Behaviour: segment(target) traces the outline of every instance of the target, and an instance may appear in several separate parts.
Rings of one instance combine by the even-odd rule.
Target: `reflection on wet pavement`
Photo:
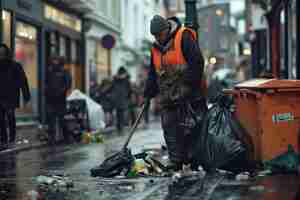
[[[224,179],[224,177],[216,175],[208,175],[203,179],[189,180],[172,188],[171,182],[170,178],[157,178],[109,179],[94,178],[90,177],[90,169],[100,164],[105,158],[114,152],[119,151],[124,141],[125,136],[120,137],[112,137],[103,144],[95,144],[85,145],[77,144],[69,146],[61,146],[28,151],[16,154],[2,155],[0,162],[0,200],[24,200],[24,196],[30,191],[37,189],[36,177],[40,175],[63,174],[67,174],[74,182],[74,188],[67,190],[53,191],[47,194],[47,200],[58,200],[62,199],[81,200],[178,200],[208,199],[211,200],[261,200],[265,199],[270,200],[296,200],[296,192],[300,189],[299,177],[292,175],[265,177],[253,182],[241,182],[233,180]],[[130,145],[134,151],[139,152],[143,149],[148,148],[159,148],[162,144],[162,134],[157,124],[156,127],[143,131],[137,132]]]

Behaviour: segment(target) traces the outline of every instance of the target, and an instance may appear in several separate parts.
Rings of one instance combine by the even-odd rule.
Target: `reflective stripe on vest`
[[[152,48],[152,50],[153,62],[157,73],[160,74],[163,67],[166,71],[167,70],[166,68],[173,66],[172,68],[177,68],[177,70],[179,66],[183,66],[187,63],[183,55],[181,47],[182,39],[182,35],[185,30],[189,31],[195,40],[196,40],[196,32],[191,29],[185,27],[181,27],[178,31],[175,36],[170,42],[171,42],[170,47],[167,51],[166,53],[162,54],[158,49],[154,48]]]

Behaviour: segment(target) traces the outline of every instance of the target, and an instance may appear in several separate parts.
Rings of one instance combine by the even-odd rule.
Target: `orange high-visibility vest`
[[[176,65],[174,66],[182,65],[186,65],[187,63],[183,55],[181,47],[182,41],[182,35],[185,30],[189,31],[195,41],[197,38],[196,32],[189,28],[185,27],[181,27],[178,31],[175,36],[174,41],[171,41],[172,43],[169,50],[168,49],[166,53],[162,54],[158,49],[153,47],[152,50],[152,54],[154,66],[157,73],[159,74],[164,66],[170,67],[170,65]],[[203,95],[206,96],[207,92],[207,83],[204,75],[204,73],[200,84],[199,87],[202,91]]]
[[[153,62],[157,73],[158,72],[159,73],[162,67],[162,63],[163,61],[163,65],[169,66],[170,65],[183,65],[187,64],[187,63],[183,55],[181,47],[182,41],[182,35],[185,30],[191,31],[190,32],[195,40],[196,40],[196,32],[191,29],[185,27],[181,27],[176,34],[174,39],[173,40],[169,50],[164,54],[163,54],[157,49],[153,47],[152,50]]]

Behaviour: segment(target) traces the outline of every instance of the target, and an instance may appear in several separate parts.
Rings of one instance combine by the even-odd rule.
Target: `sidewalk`
[[[42,130],[41,131],[38,127],[38,125],[28,125],[24,126],[18,126],[17,129],[16,143],[8,148],[4,150],[0,150],[0,155],[6,154],[9,153],[16,153],[22,151],[30,150],[35,148],[39,148],[43,147],[47,145],[47,142],[43,142],[39,140],[39,137],[38,137]],[[110,130],[104,130],[104,132],[106,132],[115,131],[112,129]]]
[[[47,142],[42,142],[40,141],[38,136],[41,131],[44,131],[38,128],[38,124],[29,124],[31,125],[27,125],[17,126],[16,144],[12,145],[8,148],[4,150],[0,150],[0,155],[6,154],[9,153],[17,153],[23,151],[30,150],[35,148],[39,148],[43,147],[47,145]],[[112,133],[116,132],[116,128],[114,127],[109,127],[105,129],[102,132],[104,135],[109,137]],[[126,131],[127,129],[129,132],[130,127],[126,127]],[[141,128],[143,127],[138,127]]]
[[[17,126],[16,144],[12,145],[8,148],[0,151],[0,155],[8,153],[21,152],[19,151],[29,150],[33,148],[38,148],[43,146],[47,143],[39,141],[37,135],[38,137],[39,130],[37,126],[38,125],[32,124],[31,125],[27,125]]]

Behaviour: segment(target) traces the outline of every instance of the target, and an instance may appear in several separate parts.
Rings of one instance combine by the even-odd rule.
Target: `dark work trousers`
[[[117,129],[120,133],[121,132],[123,131],[123,127],[125,122],[125,109],[116,109],[117,125]]]
[[[145,109],[144,116],[144,120],[145,124],[148,124],[149,122],[149,112],[150,106],[147,106]]]
[[[177,169],[181,168],[182,164],[187,164],[191,162],[189,155],[189,151],[192,139],[191,131],[195,126],[196,120],[193,119],[187,105],[177,105],[170,107],[164,107],[161,112],[162,120],[162,127],[164,132],[164,136],[168,150],[170,161],[175,165]],[[192,110],[196,113],[197,117],[203,119],[204,115],[207,111],[206,101],[198,101],[193,103],[190,103]],[[200,122],[196,122],[201,124],[201,119]]]
[[[1,144],[4,144],[11,143],[15,142],[16,136],[16,125],[15,110],[14,108],[8,109],[0,107],[0,133],[1,140],[0,138]],[[7,128],[10,131],[8,132],[7,133]],[[8,134],[9,132],[9,136]]]
[[[65,109],[59,109],[54,106],[56,105],[48,105],[47,110],[48,131],[49,143],[53,144],[56,143],[60,136],[61,133],[65,142],[68,142],[70,138],[66,131],[65,124],[64,116],[65,114]],[[57,128],[58,126],[58,130]]]
[[[137,111],[136,113],[136,107],[133,107],[129,109],[130,121],[130,126],[133,126],[137,118],[137,113],[136,115]]]

